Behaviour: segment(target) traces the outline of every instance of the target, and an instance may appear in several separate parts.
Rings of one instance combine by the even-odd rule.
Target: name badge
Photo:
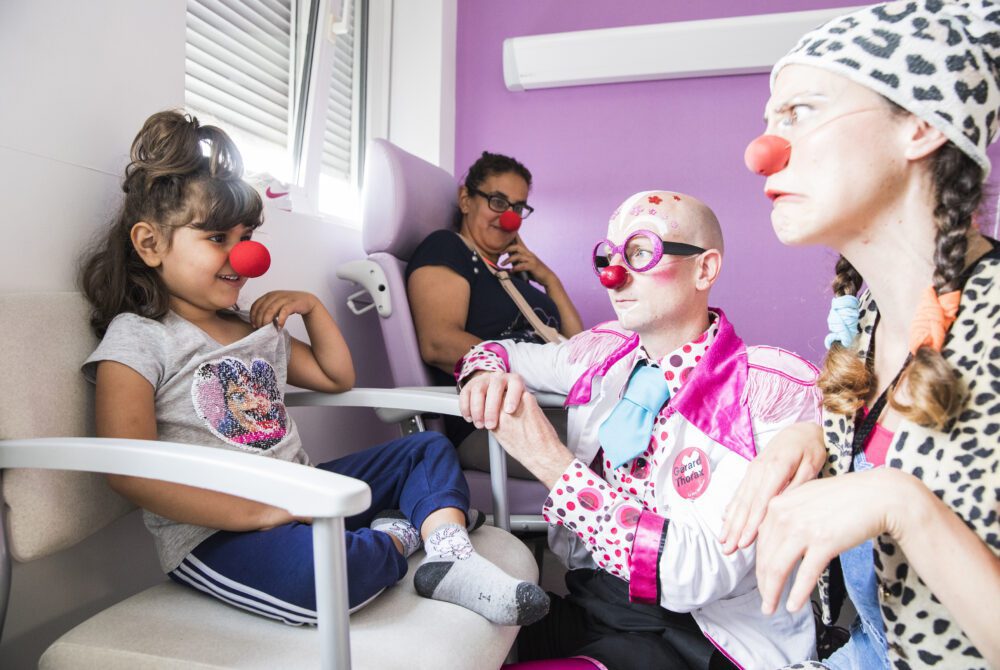
[[[679,495],[686,499],[696,499],[704,493],[711,480],[711,464],[706,452],[692,446],[681,451],[675,459],[671,473],[674,488]]]

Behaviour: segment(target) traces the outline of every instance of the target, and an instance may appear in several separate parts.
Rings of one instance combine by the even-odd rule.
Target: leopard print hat
[[[1000,96],[1000,5],[986,0],[919,0],[877,4],[837,18],[806,34],[791,51],[778,61],[771,72],[771,89],[780,70],[786,65],[797,63],[823,68],[871,89],[936,127],[984,169],[984,181],[992,166],[985,150],[997,135]]]

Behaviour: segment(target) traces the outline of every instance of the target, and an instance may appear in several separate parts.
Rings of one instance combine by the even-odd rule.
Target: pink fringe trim
[[[777,423],[792,418],[802,421],[819,420],[822,395],[814,383],[804,383],[782,374],[777,370],[749,366],[747,382],[744,391],[744,401],[749,407],[750,414],[756,419],[768,423]]]
[[[568,360],[572,365],[584,360],[587,365],[592,365],[611,356],[621,345],[623,341],[629,339],[631,333],[627,334],[615,328],[616,322],[609,322],[597,326],[574,337],[568,342],[569,349]]]

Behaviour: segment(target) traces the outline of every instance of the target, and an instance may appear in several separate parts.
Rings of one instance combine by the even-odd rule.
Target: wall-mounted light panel
[[[765,72],[807,32],[831,19],[857,8],[840,8],[613,28],[508,38],[503,42],[503,64],[505,85],[512,91],[582,85]]]

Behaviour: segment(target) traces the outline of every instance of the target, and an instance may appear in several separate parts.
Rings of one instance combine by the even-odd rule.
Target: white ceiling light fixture
[[[508,38],[503,41],[503,68],[506,87],[512,91],[596,84],[755,73],[769,71],[773,64],[792,47],[803,34],[833,18],[853,11],[860,7],[842,7],[829,9],[613,28]]]

